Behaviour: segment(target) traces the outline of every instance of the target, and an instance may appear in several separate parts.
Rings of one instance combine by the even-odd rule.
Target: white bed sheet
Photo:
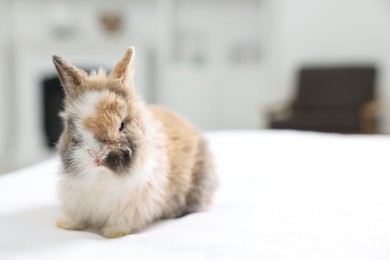
[[[56,228],[54,224],[59,208],[55,190],[59,163],[57,158],[11,173],[0,176],[0,259],[186,259],[383,259],[390,260],[390,137],[328,134],[288,131],[221,131],[207,134],[219,168],[220,186],[215,198],[215,202],[209,211],[189,215],[182,218],[158,222],[139,233],[116,239],[106,239],[95,233],[63,230]]]

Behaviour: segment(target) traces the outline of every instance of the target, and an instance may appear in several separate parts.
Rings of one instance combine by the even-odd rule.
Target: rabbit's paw
[[[125,231],[121,230],[121,231],[117,229],[107,228],[107,227],[102,230],[101,235],[106,238],[119,238],[127,235],[131,233],[131,231]]]
[[[103,232],[102,235],[103,237],[108,238],[119,238],[127,235],[130,233],[124,232],[111,233]]]
[[[59,218],[58,217],[56,224],[57,227],[62,229],[71,230],[82,230],[86,228],[86,225],[82,223],[78,223],[70,221],[69,219]]]

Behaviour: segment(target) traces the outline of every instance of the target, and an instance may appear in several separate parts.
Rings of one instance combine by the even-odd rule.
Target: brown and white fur
[[[120,237],[142,229],[152,221],[163,218],[173,218],[204,209],[209,205],[216,187],[216,176],[207,143],[200,133],[185,120],[174,112],[155,106],[148,106],[136,95],[133,78],[134,48],[131,47],[109,75],[102,70],[88,74],[57,56],[52,57],[65,93],[65,108],[62,114],[65,127],[57,147],[63,164],[58,188],[61,205],[61,214],[57,221],[57,226],[65,229],[80,230],[92,227],[99,230],[104,237],[111,238]]]

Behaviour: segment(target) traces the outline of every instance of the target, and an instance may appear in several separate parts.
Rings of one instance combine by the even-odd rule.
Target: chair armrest
[[[360,114],[360,119],[361,129],[362,133],[377,133],[378,131],[378,124],[380,113],[380,102],[376,99],[374,99],[367,102],[361,107]]]
[[[287,117],[292,113],[292,109],[293,101],[289,100],[287,101],[281,101],[273,104],[269,106],[265,109],[265,115],[268,120],[268,121],[278,119],[282,119]]]

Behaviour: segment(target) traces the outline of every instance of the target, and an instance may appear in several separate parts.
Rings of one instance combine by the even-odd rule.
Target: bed
[[[106,239],[92,232],[67,231],[56,228],[54,223],[59,210],[56,194],[56,185],[59,162],[56,157],[35,165],[13,172],[0,175],[0,259],[197,259],[371,259],[390,259],[390,136],[376,136],[325,134],[310,132],[264,130],[260,131],[220,131],[206,133],[216,158],[220,179],[220,185],[212,207],[207,211],[193,214],[177,219],[160,221],[139,233],[116,239]]]

